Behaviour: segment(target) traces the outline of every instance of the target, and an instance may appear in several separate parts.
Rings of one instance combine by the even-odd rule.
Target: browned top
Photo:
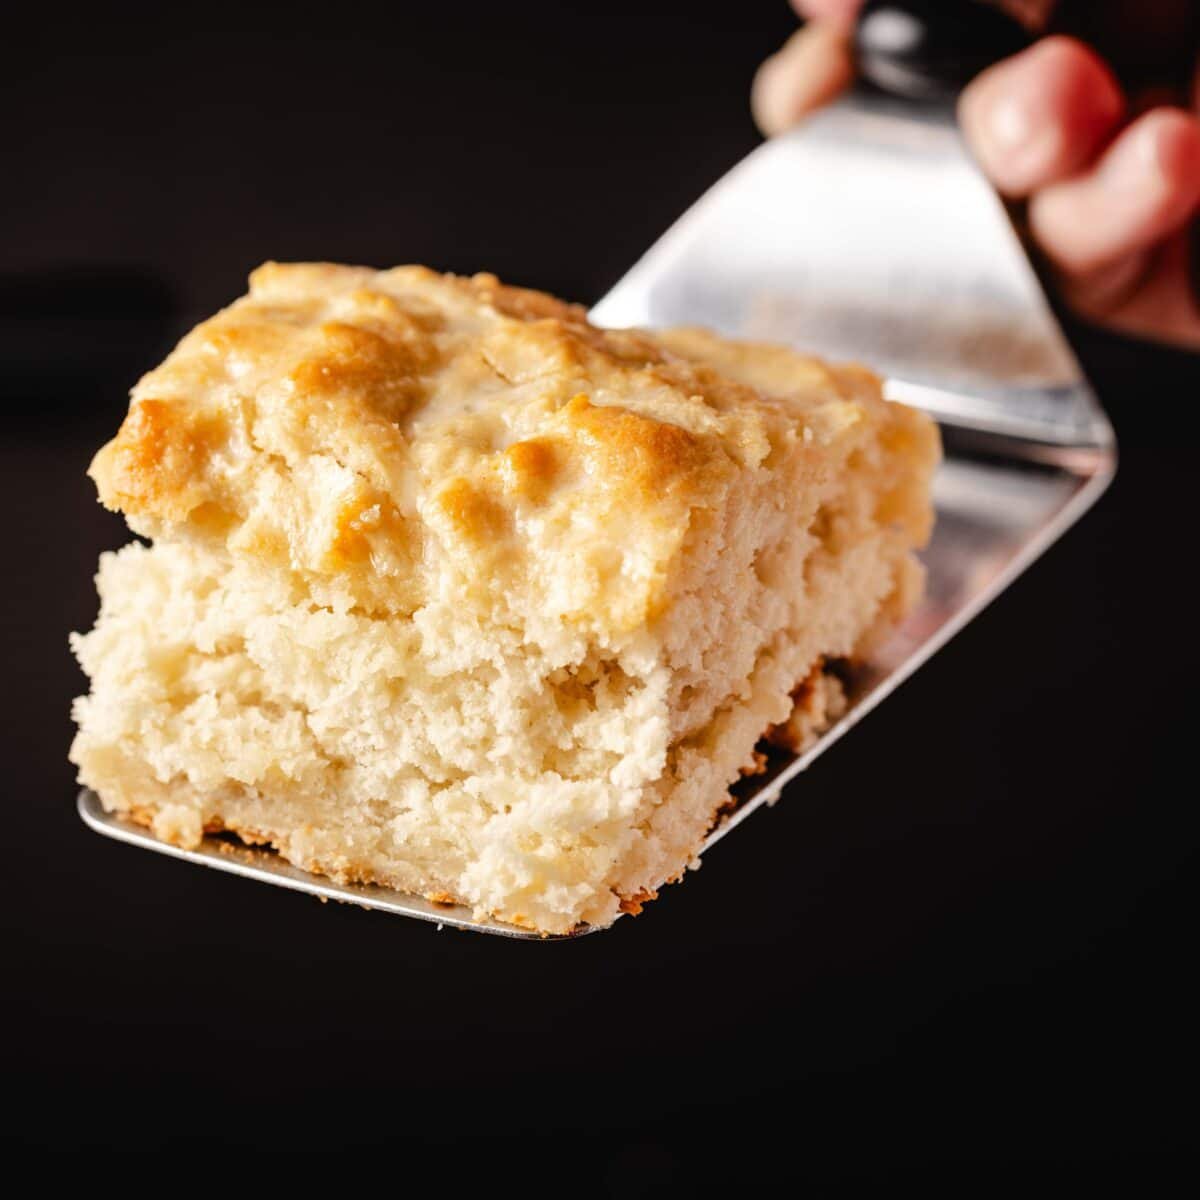
[[[767,471],[789,447],[811,455],[814,470],[860,422],[876,423],[888,409],[869,375],[832,369],[777,348],[746,347],[687,330],[659,337],[631,331],[605,332],[588,325],[583,309],[479,275],[467,280],[409,266],[382,272],[324,264],[266,265],[253,272],[249,294],[192,331],[162,365],[139,381],[124,425],[91,466],[103,503],[126,513],[135,529],[156,536],[190,536],[341,587],[355,604],[388,611],[413,611],[429,595],[431,563],[452,564],[461,584],[485,593],[536,586],[542,607],[564,619],[629,629],[651,612],[696,509],[716,507],[741,473]]]

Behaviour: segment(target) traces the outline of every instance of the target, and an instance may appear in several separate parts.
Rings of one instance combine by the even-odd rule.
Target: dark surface
[[[4,1086],[18,1102],[1,1133],[18,1148],[175,1150],[211,1171],[222,1148],[295,1151],[387,1146],[399,1188],[435,1171],[439,1195],[478,1177],[493,1185],[516,1169],[566,1195],[647,1195],[752,1185],[778,1166],[801,1182],[943,1179],[974,1195],[977,1181],[1146,1181],[1189,1145],[1195,1122],[1194,860],[1195,444],[1185,425],[1200,382],[1199,360],[1076,330],[1076,341],[1122,432],[1124,458],[1117,484],[1084,523],[792,790],[638,918],[576,943],[511,943],[311,901],[103,841],[76,820],[67,704],[82,685],[64,636],[91,623],[95,556],[127,537],[82,475],[91,451],[117,427],[128,385],[158,358],[182,320],[232,298],[258,259],[304,257],[489,270],[585,300],[595,298],[702,187],[756,143],[744,100],[754,64],[790,30],[787,9],[776,3],[703,10],[679,5],[567,8],[452,6],[378,26],[363,18],[198,17],[185,34],[111,12],[91,26],[48,21],[6,63],[0,329],[6,425],[0,470],[9,580],[2,594],[5,765]],[[341,1157],[347,1182],[361,1189],[356,1158]]]

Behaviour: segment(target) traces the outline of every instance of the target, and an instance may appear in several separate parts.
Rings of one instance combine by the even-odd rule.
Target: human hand
[[[1094,50],[1076,39],[1055,34],[982,73],[962,92],[957,113],[967,144],[992,183],[1008,198],[1028,200],[1029,232],[1049,262],[1065,301],[1084,318],[1120,331],[1200,349],[1200,304],[1194,272],[1192,239],[1200,240],[1200,69],[1194,72],[1186,107],[1126,95],[1108,63]],[[768,136],[785,130],[849,85],[854,73],[850,36],[861,0],[791,0],[796,10],[810,22],[759,69],[752,90],[752,107],[759,126]],[[1151,0],[1127,6],[1143,32],[1156,7]]]

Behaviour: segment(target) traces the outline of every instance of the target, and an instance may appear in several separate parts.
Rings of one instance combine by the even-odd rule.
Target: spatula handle
[[[855,39],[860,71],[871,83],[892,94],[917,99],[937,99],[954,95],[982,70],[1030,44],[1030,34],[1016,19],[986,0],[870,0],[859,17]]]

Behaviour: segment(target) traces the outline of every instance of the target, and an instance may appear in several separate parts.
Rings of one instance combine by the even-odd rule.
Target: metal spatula
[[[1116,460],[1114,433],[1060,331],[1004,207],[967,157],[948,107],[918,107],[888,95],[858,91],[750,155],[689,210],[593,310],[593,320],[608,326],[704,325],[737,336],[786,342],[829,358],[861,360],[886,374],[888,395],[931,412],[942,426],[948,455],[934,485],[938,522],[925,558],[929,585],[921,607],[853,682],[848,713],[803,756],[775,761],[770,772],[743,786],[739,804],[708,837],[706,850],[765,803],[875,706],[1014,579],[1096,500],[1113,476]],[[95,796],[84,791],[78,803],[83,820],[100,833],[181,858],[324,897],[470,929],[519,937],[537,935],[381,887],[337,884],[297,869],[270,852],[209,840],[197,851],[181,850],[102,810]],[[874,76],[908,91],[928,90],[964,59],[904,54],[904,6],[890,5],[893,25],[868,61]],[[957,7],[960,20],[978,5],[937,5],[938,19]],[[996,58],[1012,46],[987,38]]]

